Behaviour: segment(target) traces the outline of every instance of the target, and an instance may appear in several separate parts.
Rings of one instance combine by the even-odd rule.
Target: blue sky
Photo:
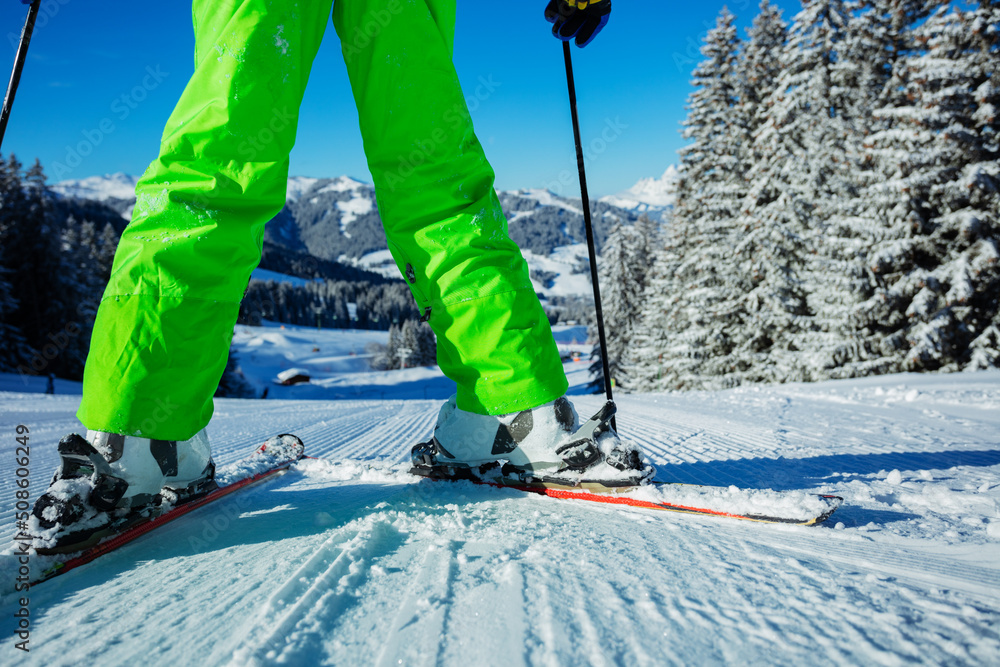
[[[180,0],[152,3],[129,1],[44,0],[3,149],[27,163],[39,156],[53,181],[119,171],[139,175],[156,155],[161,130],[193,67],[193,40],[189,4]],[[615,139],[588,153],[588,181],[593,197],[619,192],[643,177],[661,175],[683,144],[679,131],[701,40],[724,3],[616,0],[608,27],[588,48],[574,50],[574,65],[585,146],[604,134]],[[459,2],[455,62],[467,96],[473,98],[481,77],[498,85],[493,93],[472,105],[477,132],[496,171],[499,188],[545,187],[570,195],[579,194],[575,176],[566,183],[565,173],[576,167],[560,43],[552,37],[542,16],[545,0],[518,1],[506,3]],[[370,182],[352,98],[336,34],[330,24],[304,99],[297,144],[291,156],[291,175],[324,176],[347,174]],[[27,6],[7,0],[0,5],[1,77],[6,81]],[[743,31],[757,12],[757,0],[728,2]],[[142,90],[123,121],[121,99],[145,81],[150,90]],[[66,158],[81,141],[94,145],[92,151],[77,162]],[[787,21],[799,9],[798,1],[778,0]],[[147,76],[149,67],[161,73],[159,83]],[[114,130],[101,133],[102,122],[111,119]],[[56,163],[67,166],[57,175]]]

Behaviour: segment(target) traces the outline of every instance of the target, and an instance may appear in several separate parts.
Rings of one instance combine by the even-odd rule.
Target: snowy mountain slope
[[[101,176],[93,176],[80,179],[62,181],[49,185],[52,190],[64,196],[104,201],[111,199],[126,200],[135,198],[135,185],[139,178],[119,172],[114,174],[108,174]]]
[[[659,178],[650,177],[641,179],[629,189],[616,195],[610,195],[600,198],[600,201],[619,208],[631,211],[637,215],[645,213],[653,219],[665,222],[668,215],[674,204],[676,197],[675,193],[679,172],[675,165],[670,165]]]
[[[273,664],[817,664],[991,664],[1000,645],[1000,372],[884,377],[813,384],[620,397],[620,428],[649,452],[662,480],[835,492],[847,500],[831,522],[816,528],[783,527],[559,501],[511,491],[414,479],[405,473],[408,448],[430,433],[440,400],[422,400],[423,383],[400,372],[383,374],[406,400],[219,400],[210,431],[218,464],[228,465],[269,434],[298,432],[311,455],[323,457],[223,504],[196,512],[90,565],[31,589],[31,654],[5,646],[4,663],[45,665],[166,663],[218,665]],[[78,396],[0,393],[1,457],[13,461],[15,425],[30,426],[32,495],[43,489],[55,464],[54,443],[75,428]],[[306,329],[245,330],[244,355],[254,341],[295,365],[354,346],[349,337],[306,340]],[[0,477],[0,528],[13,535],[14,475]],[[586,380],[586,362],[566,364],[576,393]],[[0,602],[8,638],[17,601],[8,594]],[[597,409],[600,397],[574,396],[582,414]],[[10,556],[0,561],[3,588],[13,582]],[[346,366],[338,375],[346,383],[362,368]]]
[[[288,179],[286,194],[286,201],[291,202],[297,201],[302,195],[305,192],[312,188],[320,179],[311,177],[296,176]]]
[[[126,220],[130,220],[135,201],[135,184],[139,178],[119,172],[119,173],[88,177],[81,179],[69,180],[51,184],[49,189],[64,197],[85,199],[105,203],[122,215]]]
[[[529,250],[522,250],[522,254],[527,264],[535,291],[544,299],[554,296],[581,296],[592,299],[592,291],[587,247],[583,243],[554,248],[550,254],[536,254]],[[399,278],[401,275],[388,249],[367,254],[356,260],[343,256],[339,257],[340,262],[375,272],[388,278]]]
[[[529,267],[529,274],[536,292],[546,298],[554,296],[583,296],[592,299],[591,279],[587,246],[583,244],[572,244],[574,245],[556,247],[550,255],[538,255],[528,250],[522,253]]]
[[[385,250],[386,245],[372,185],[347,176],[334,178],[290,177],[287,184],[286,205],[265,227],[265,243],[326,260],[370,268],[387,277],[397,279],[401,276]],[[588,295],[590,282],[581,282],[579,256],[585,255],[582,244],[585,238],[580,200],[556,195],[546,190],[526,189],[497,193],[508,217],[511,236],[525,252],[533,272],[557,273],[560,284],[551,289],[536,279],[536,288],[545,295],[562,296]],[[106,203],[128,218],[134,204],[135,177],[117,174],[62,182],[50,187],[63,196],[82,197]],[[615,221],[633,222],[652,205],[623,201],[622,207],[604,200],[593,203],[595,235],[598,250]],[[657,186],[645,185],[646,199]]]

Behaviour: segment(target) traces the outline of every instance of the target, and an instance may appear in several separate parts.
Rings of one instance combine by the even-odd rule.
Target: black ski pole
[[[608,400],[613,402],[613,396],[599,284],[595,244],[586,180],[582,144],[578,118],[574,78],[572,68],[570,43],[563,40],[563,49],[570,105],[575,142],[584,220],[589,253],[590,267],[595,303],[595,309],[601,354],[605,391]],[[617,431],[616,422],[614,416],[611,422],[613,428]]]
[[[28,48],[38,12],[40,7],[40,0],[34,0],[30,5],[27,17],[22,31],[13,69],[0,114],[0,147],[1,149],[12,106],[23,68]]]

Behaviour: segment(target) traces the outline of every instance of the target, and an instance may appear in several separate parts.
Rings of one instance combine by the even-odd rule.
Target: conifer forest
[[[765,0],[745,39],[734,28],[734,16],[724,8],[705,38],[688,102],[676,203],[670,223],[662,227],[634,225],[615,229],[604,248],[602,265],[612,373],[617,385],[633,391],[733,387],[744,383],[806,381],[911,371],[959,371],[998,367],[1000,358],[1000,3],[987,1],[960,6],[934,0],[809,1],[789,22]]]

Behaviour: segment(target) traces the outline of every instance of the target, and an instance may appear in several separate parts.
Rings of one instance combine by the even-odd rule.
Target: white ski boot
[[[441,409],[432,439],[412,447],[413,474],[437,478],[491,480],[499,469],[502,483],[560,488],[583,488],[596,491],[609,491],[642,484],[652,478],[655,471],[650,465],[643,463],[640,451],[634,444],[623,442],[609,424],[616,410],[614,403],[609,400],[597,414],[581,426],[575,409],[565,397],[533,409],[502,416],[481,415],[459,410],[453,396]]]
[[[35,503],[27,532],[32,535],[39,553],[74,551],[94,544],[107,535],[119,532],[138,520],[148,518],[217,488],[214,478],[215,469],[207,435],[203,430],[187,441],[163,441],[88,430],[86,439],[74,433],[65,437],[58,444],[61,463],[47,491]]]

